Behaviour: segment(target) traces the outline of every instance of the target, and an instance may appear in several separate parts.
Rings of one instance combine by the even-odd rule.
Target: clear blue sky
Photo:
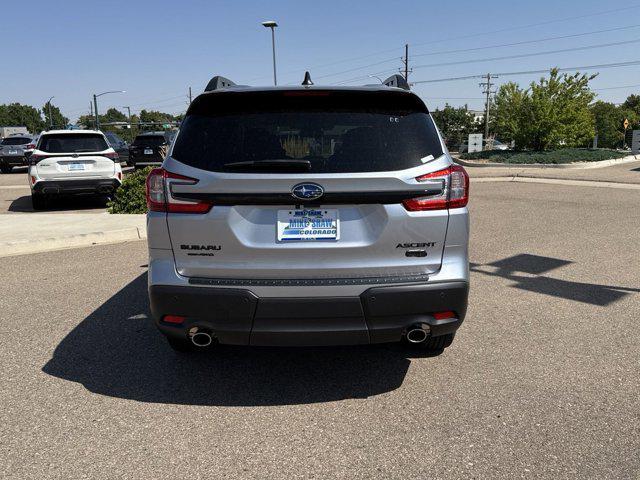
[[[640,39],[640,3],[606,2],[593,0],[483,1],[313,1],[161,1],[138,0],[102,2],[68,0],[61,2],[35,0],[26,4],[13,1],[5,2],[1,12],[0,103],[19,102],[40,106],[52,95],[65,114],[73,119],[88,111],[91,94],[114,89],[127,90],[125,94],[103,96],[100,100],[100,111],[112,106],[130,105],[135,113],[142,108],[176,112],[184,111],[188,86],[197,94],[214,74],[222,74],[241,84],[271,84],[271,35],[259,22],[272,19],[279,22],[276,38],[280,83],[299,83],[308,68],[317,84],[328,84],[399,68],[405,42],[411,45],[410,55],[456,50],[464,51],[410,58],[413,65],[427,65],[532,53]],[[640,60],[640,43],[485,62],[416,68],[409,80],[420,80],[487,73],[542,69],[555,65],[566,67]],[[478,109],[483,108],[478,80],[416,85],[415,90],[432,109],[447,103]],[[640,66],[603,69],[593,85],[602,99],[620,103],[629,93],[640,93]],[[472,51],[466,49],[618,28],[632,28],[529,44]],[[527,84],[540,74],[499,78],[498,83],[513,80]],[[605,11],[636,6],[626,10],[597,14]],[[556,20],[579,16],[586,17],[563,21]],[[350,84],[372,83],[363,79]]]

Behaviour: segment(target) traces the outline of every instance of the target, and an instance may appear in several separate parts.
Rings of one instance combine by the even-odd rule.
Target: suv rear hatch
[[[183,276],[213,279],[212,284],[254,283],[275,280],[285,284],[306,285],[317,281],[393,283],[422,278],[440,268],[448,221],[448,208],[435,205],[446,196],[448,178],[438,174],[431,176],[424,174],[448,167],[437,130],[424,104],[415,94],[397,90],[321,90],[312,89],[241,92],[215,92],[201,95],[190,107],[169,157],[160,172],[167,196],[167,219],[177,271]],[[428,208],[420,208],[420,201],[432,202]]]
[[[38,143],[37,148],[30,160],[36,162],[37,175],[44,180],[58,180],[93,177],[112,177],[115,172],[114,153],[110,148],[103,135],[96,133],[53,133],[42,135]]]

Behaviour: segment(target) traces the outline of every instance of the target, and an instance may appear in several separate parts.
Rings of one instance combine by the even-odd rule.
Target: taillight
[[[101,155],[105,157],[106,157],[114,161],[114,162],[118,160],[119,160],[119,156],[117,152],[111,152]]]
[[[46,155],[36,154],[32,154],[29,158],[30,164],[33,165],[37,164],[39,162],[47,157]]]
[[[416,178],[418,182],[441,179],[443,182],[443,191],[441,195],[416,198],[405,200],[403,204],[407,210],[412,211],[441,210],[440,209],[460,208],[467,205],[469,196],[469,178],[467,173],[463,167],[459,165],[452,165],[445,169],[427,174]]]
[[[23,148],[27,150],[31,149],[35,149],[35,144],[29,144],[24,147]]]
[[[162,168],[155,168],[149,173],[146,183],[146,188],[147,206],[150,211],[156,211],[172,213],[206,213],[212,208],[213,204],[209,202],[199,201],[186,201],[174,199],[171,193],[171,184],[190,185],[195,185],[199,180],[166,171]]]

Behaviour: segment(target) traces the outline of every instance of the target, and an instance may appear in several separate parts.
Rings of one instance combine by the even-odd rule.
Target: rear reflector
[[[182,324],[186,318],[186,317],[182,316],[172,315],[167,315],[163,317],[163,321],[167,323],[178,324]]]
[[[422,182],[440,179],[445,183],[442,195],[415,198],[406,200],[402,203],[408,211],[418,211],[437,210],[463,207],[467,205],[469,197],[469,178],[467,173],[462,166],[454,164],[445,169],[427,174],[416,178],[417,182]]]
[[[449,319],[456,318],[455,312],[451,311],[446,311],[444,312],[439,312],[433,313],[433,317],[437,320]]]
[[[146,181],[146,188],[147,206],[150,211],[155,211],[173,213],[184,213],[203,214],[209,212],[213,205],[211,202],[199,201],[186,201],[174,199],[171,193],[171,183],[182,185],[195,185],[199,180],[166,171],[162,168],[155,168],[149,174]]]

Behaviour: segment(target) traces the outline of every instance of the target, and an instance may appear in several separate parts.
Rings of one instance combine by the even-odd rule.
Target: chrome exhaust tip
[[[417,325],[410,327],[406,334],[406,340],[410,343],[414,344],[418,344],[422,343],[426,341],[428,337],[430,332],[430,327],[425,324],[423,325]]]
[[[207,332],[203,331],[199,331],[191,336],[191,341],[195,346],[203,348],[211,345],[213,341],[213,337]]]

